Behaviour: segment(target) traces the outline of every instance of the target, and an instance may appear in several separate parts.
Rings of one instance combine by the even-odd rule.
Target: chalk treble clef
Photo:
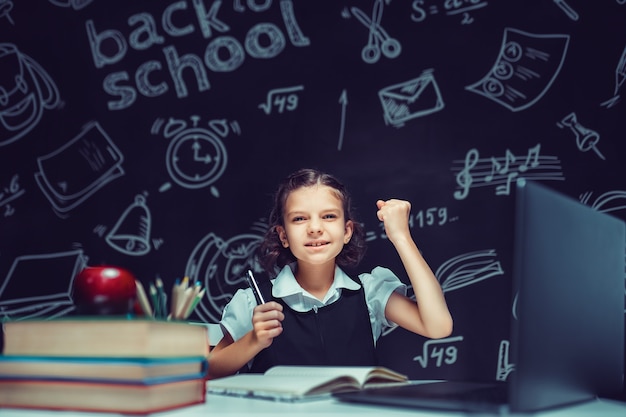
[[[466,198],[469,192],[469,189],[473,183],[473,179],[471,173],[471,169],[477,165],[479,158],[479,153],[477,149],[473,148],[467,154],[465,160],[465,165],[464,169],[459,172],[456,177],[456,181],[461,189],[454,192],[454,199],[461,200]]]

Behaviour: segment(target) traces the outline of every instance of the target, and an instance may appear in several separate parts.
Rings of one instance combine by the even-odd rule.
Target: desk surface
[[[324,415],[329,416],[363,415],[390,416],[434,417],[448,416],[453,417],[467,417],[468,413],[455,413],[398,408],[357,405],[339,402],[333,399],[318,400],[301,403],[283,403],[260,399],[239,398],[209,394],[205,404],[188,407],[154,414],[155,417],[205,417],[213,415],[226,416],[290,415],[299,417]],[[626,403],[609,400],[596,400],[579,405],[533,414],[534,417],[626,417]],[[0,417],[119,417],[119,414],[91,413],[32,410],[0,409]]]

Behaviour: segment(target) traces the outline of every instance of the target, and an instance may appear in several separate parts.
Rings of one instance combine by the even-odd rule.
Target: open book
[[[358,390],[375,386],[408,383],[408,377],[385,367],[367,366],[349,366],[345,367],[329,366],[276,366],[269,369],[263,374],[238,374],[208,381],[208,393],[262,398],[283,401],[294,401],[327,397],[334,393]]]

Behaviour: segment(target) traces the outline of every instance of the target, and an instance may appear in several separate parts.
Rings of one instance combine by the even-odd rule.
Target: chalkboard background
[[[381,343],[394,366],[417,378],[451,377],[504,380],[515,367],[507,359],[511,293],[513,195],[509,186],[518,178],[534,179],[598,209],[626,219],[624,89],[621,77],[626,76],[626,1],[620,0],[587,1],[583,0],[372,0],[364,1],[234,0],[123,1],[83,0],[6,1],[0,1],[0,313],[3,318],[58,317],[74,311],[70,288],[75,274],[85,265],[115,264],[130,269],[146,286],[159,277],[167,287],[186,274],[208,289],[192,320],[217,322],[222,308],[242,282],[243,272],[255,263],[252,254],[264,230],[272,192],[283,177],[299,167],[316,167],[337,175],[352,190],[358,213],[368,233],[368,255],[355,273],[383,264],[408,280],[375,215],[377,198],[402,198],[412,201],[412,233],[443,287],[456,324],[451,337],[433,342],[397,329],[386,333]]]

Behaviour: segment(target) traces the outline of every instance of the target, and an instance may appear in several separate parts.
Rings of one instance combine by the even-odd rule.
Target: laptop
[[[374,388],[335,395],[340,401],[458,411],[531,412],[593,400],[598,397],[611,397],[622,392],[624,375],[624,289],[626,242],[626,229],[623,221],[584,205],[541,184],[521,179],[516,184],[513,278],[515,312],[512,316],[510,341],[512,360],[515,366],[507,381],[480,382],[448,381],[414,384],[384,388]]]

